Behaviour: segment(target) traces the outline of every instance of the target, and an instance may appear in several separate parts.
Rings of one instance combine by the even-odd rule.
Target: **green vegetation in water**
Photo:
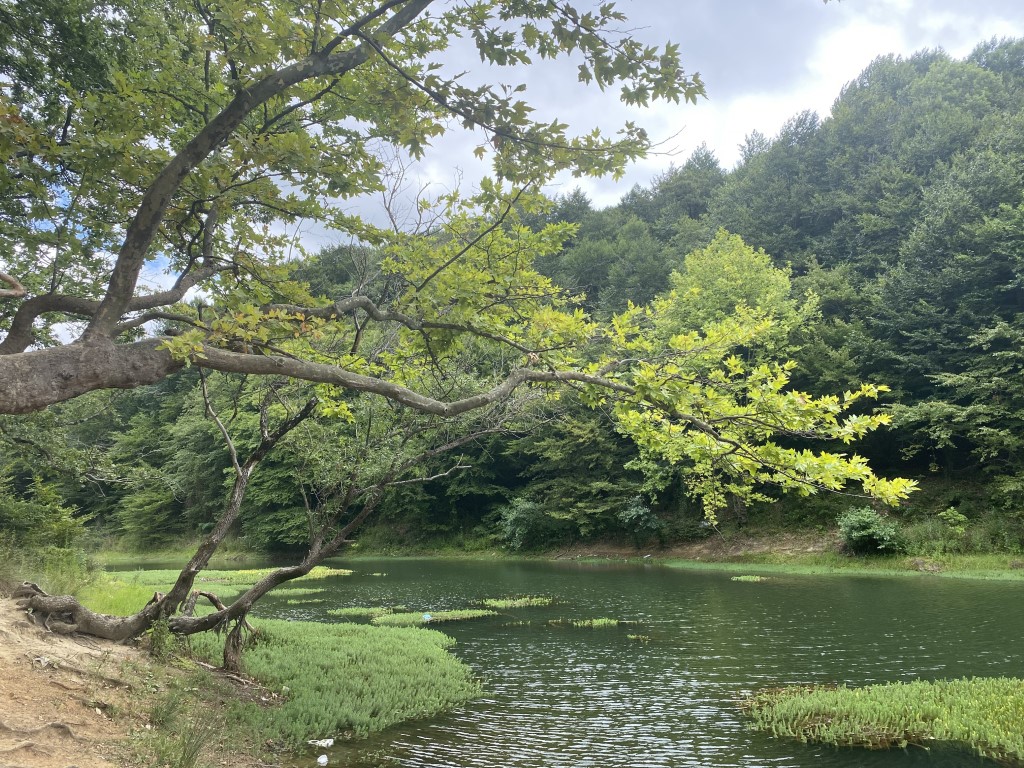
[[[327,598],[307,598],[299,597],[301,598],[289,599],[286,600],[286,605],[291,606],[321,604],[327,602]]]
[[[894,683],[855,688],[790,687],[759,692],[740,706],[753,718],[754,727],[781,736],[841,746],[859,746],[871,748],[904,747],[909,744],[924,746],[941,743],[967,748],[982,756],[1015,765],[1024,764],[1024,733],[1019,725],[1024,721],[1024,680],[1009,678],[975,678],[928,682]]]
[[[375,625],[385,627],[408,627],[447,622],[474,619],[497,615],[495,611],[475,609],[466,609],[432,612],[411,612],[393,613],[375,617],[370,621]]]
[[[254,702],[236,701],[229,705],[228,719],[239,727],[257,730],[262,736],[297,748],[311,738],[363,736],[408,719],[430,716],[479,696],[481,690],[470,669],[446,651],[455,641],[439,632],[403,629],[383,629],[361,624],[336,624],[262,619],[254,621],[257,632],[242,654],[245,671],[273,691],[285,693],[285,700],[278,706],[266,707]],[[191,637],[192,650],[214,662],[219,661],[223,639],[209,632]]]
[[[335,617],[356,619],[361,618],[370,619],[394,613],[394,609],[389,607],[352,606],[327,610],[327,615]]]
[[[486,599],[481,602],[485,607],[493,609],[501,610],[530,607],[542,607],[549,606],[553,602],[552,598],[544,596],[520,596],[516,597],[493,599]]]
[[[549,624],[559,626],[570,626],[580,628],[597,628],[616,627],[627,622],[609,618],[594,618],[592,619],[581,619],[573,620],[559,619],[549,621]]]
[[[767,581],[768,577],[756,575],[740,575],[731,577],[731,581],[747,583],[757,583]]]
[[[651,637],[647,635],[637,634],[627,634],[627,638],[629,640],[646,644],[646,643],[650,642]]]

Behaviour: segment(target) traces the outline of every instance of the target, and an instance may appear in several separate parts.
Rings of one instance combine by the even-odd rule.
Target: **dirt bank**
[[[137,720],[129,716],[112,719],[111,710],[131,712],[131,689],[120,674],[124,662],[138,662],[140,654],[132,648],[84,638],[58,636],[32,624],[26,613],[18,609],[13,599],[0,598],[0,765],[4,768],[115,768],[126,764],[124,745]]]
[[[163,705],[165,712],[170,690],[198,691],[181,685],[201,685],[205,697],[198,706],[208,708],[206,718],[225,706],[229,697],[258,694],[260,689],[243,680],[225,681],[221,675],[192,670],[192,674],[205,675],[206,683],[186,677],[181,665],[158,663],[145,650],[88,637],[56,635],[34,624],[14,600],[0,596],[0,768],[119,768],[164,765],[176,749],[173,723],[162,731],[150,715]],[[233,734],[220,727],[211,731],[202,749],[202,764],[242,768],[268,765],[252,742],[254,734]]]

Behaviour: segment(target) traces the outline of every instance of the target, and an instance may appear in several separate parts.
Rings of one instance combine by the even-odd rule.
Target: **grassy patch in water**
[[[590,619],[581,619],[573,620],[559,619],[549,621],[549,624],[559,626],[570,626],[580,628],[599,628],[616,627],[625,622],[616,619],[606,618],[594,618]]]
[[[438,623],[473,619],[497,615],[495,611],[475,609],[468,609],[464,610],[453,610],[424,613],[420,612],[404,612],[378,616],[371,619],[372,624],[383,627],[404,627],[421,626]]]
[[[286,694],[284,703],[269,708],[254,702],[235,702],[228,715],[239,727],[259,729],[260,737],[283,741],[294,748],[311,738],[362,736],[412,718],[430,716],[479,696],[481,690],[470,669],[446,651],[455,641],[439,632],[402,629],[384,629],[358,624],[339,624],[261,619],[253,621],[259,632],[242,656],[245,671],[275,692]],[[207,633],[191,638],[193,650],[216,663],[221,657],[223,638]]]
[[[753,720],[754,727],[780,736],[841,746],[859,746],[871,748],[904,747],[909,744],[924,746],[939,744],[961,747],[1010,765],[1024,765],[1024,680],[1009,678],[974,678],[931,682],[919,681],[852,688],[789,687],[759,692],[741,705]]]
[[[746,583],[757,583],[767,581],[768,577],[753,575],[740,575],[731,577],[731,581]]]
[[[335,617],[358,619],[370,619],[394,613],[394,608],[379,606],[375,607],[367,606],[353,606],[327,610],[327,615]]]
[[[481,602],[486,607],[492,609],[501,610],[531,607],[543,607],[550,606],[552,602],[552,598],[545,596],[531,596],[524,596],[494,599],[486,599]]]

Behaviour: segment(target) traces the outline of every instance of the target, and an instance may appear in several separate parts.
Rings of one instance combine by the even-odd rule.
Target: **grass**
[[[100,574],[92,583],[77,590],[77,595],[84,605],[97,612],[116,615],[127,615],[136,612],[149,601],[155,591],[166,591],[174,584],[179,572],[175,570],[163,570],[110,571]],[[265,568],[233,571],[227,570],[203,570],[196,582],[197,588],[213,592],[222,600],[226,602],[236,597],[273,569]],[[317,566],[307,575],[288,583],[314,581],[335,576],[352,574],[349,570]],[[293,598],[322,593],[322,588],[288,587],[274,590],[269,594]],[[203,599],[197,605],[197,613],[213,610]],[[308,604],[317,600],[301,600]]]
[[[94,562],[77,549],[53,547],[30,547],[22,546],[9,539],[0,530],[0,594],[5,594],[23,581],[30,581],[39,585],[50,594],[71,594],[93,581],[97,574]]]
[[[446,622],[467,620],[497,615],[494,610],[466,609],[424,613],[420,612],[409,612],[393,613],[377,616],[371,619],[372,624],[383,627],[411,627]]]
[[[756,575],[739,575],[731,577],[731,581],[747,583],[757,583],[767,581],[768,577]]]
[[[857,688],[791,687],[762,691],[742,704],[756,728],[780,736],[841,746],[857,746],[873,748],[944,745],[960,747],[1007,764],[1024,764],[1024,733],[1019,725],[1024,721],[1024,680],[1009,678],[975,678],[930,682],[894,683]]]
[[[239,727],[257,730],[262,738],[270,738],[294,748],[313,738],[363,736],[408,719],[429,716],[463,703],[479,695],[481,690],[470,669],[446,651],[455,641],[439,632],[408,629],[385,629],[359,624],[327,624],[264,619],[253,621],[259,633],[257,641],[245,649],[243,660],[246,672],[275,692],[287,691],[283,704],[267,708],[256,702],[236,702],[229,706],[228,719]],[[213,660],[220,659],[221,639],[208,633],[191,638],[194,651]]]
[[[549,606],[553,602],[552,598],[544,596],[520,596],[516,597],[493,599],[486,599],[481,602],[484,606],[491,609],[502,610],[531,607],[542,607]]]
[[[273,707],[255,697],[227,696],[215,709],[223,720],[223,731],[258,735],[257,742],[270,741],[295,750],[311,738],[362,736],[408,719],[433,715],[479,696],[481,687],[469,668],[447,652],[455,640],[431,630],[379,628],[367,625],[252,619],[257,631],[243,652],[244,671],[279,697]],[[156,766],[191,768],[195,745],[208,735],[203,717],[195,718],[194,710],[172,696],[154,704],[154,717],[167,723],[158,734],[145,734],[145,748]],[[130,572],[131,583],[105,576],[102,583],[81,593],[82,602],[97,611],[126,614],[138,608],[175,573]],[[224,637],[209,632],[189,637],[190,651],[213,664],[220,664]],[[251,573],[244,578],[227,580],[222,589],[242,590]],[[205,691],[209,683],[184,690]]]

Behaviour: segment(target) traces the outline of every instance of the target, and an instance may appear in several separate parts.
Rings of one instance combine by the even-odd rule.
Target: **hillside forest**
[[[863,456],[880,476],[913,478],[922,489],[883,515],[937,549],[1024,551],[1024,40],[992,40],[959,61],[938,50],[879,58],[839,94],[829,115],[795,114],[776,136],[748,135],[737,167],[728,170],[703,146],[646,185],[628,189],[614,207],[599,209],[578,189],[521,209],[519,219],[537,233],[555,224],[564,244],[541,251],[533,264],[590,317],[605,320],[654,307],[655,336],[719,328],[738,316],[762,325],[755,341],[738,344],[731,365],[748,369],[785,359],[790,390],[816,397],[880,385],[880,405],[892,424],[838,450]],[[338,397],[332,407],[344,418],[307,420],[265,453],[251,478],[235,534],[247,549],[274,551],[305,547],[318,515],[333,515],[357,480],[383,476],[414,456],[417,481],[388,483],[356,541],[375,549],[441,546],[551,549],[598,540],[661,546],[743,527],[825,528],[843,511],[872,503],[852,493],[780,494],[772,481],[743,489],[720,488],[714,505],[684,461],[668,462],[633,439],[627,426],[583,388],[518,397],[495,420],[454,436],[386,401]],[[249,377],[188,367],[149,387],[94,392],[33,414],[0,417],[0,527],[13,542],[58,546],[84,533],[145,550],[209,532],[226,504],[238,464],[259,447],[261,428],[283,401],[301,401],[313,387],[296,381],[268,386]],[[385,251],[366,244],[343,244],[291,260],[291,278],[308,284],[311,296],[344,297],[358,289],[382,298],[394,292]],[[483,345],[475,359],[462,348],[455,363],[463,378],[499,365]],[[793,433],[786,448],[823,450],[827,445]]]

